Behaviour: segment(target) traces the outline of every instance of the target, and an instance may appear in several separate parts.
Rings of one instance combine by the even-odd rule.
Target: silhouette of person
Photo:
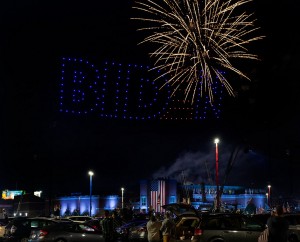
[[[160,229],[162,225],[162,222],[158,221],[154,214],[152,213],[150,216],[150,220],[148,221],[146,225],[148,233],[148,242],[159,242],[160,240]]]
[[[8,217],[7,213],[5,209],[2,210],[3,214],[3,218],[6,225],[8,222]]]
[[[102,219],[101,223],[103,234],[103,236],[105,240],[105,242],[109,242],[113,240],[114,235],[113,222],[112,218],[111,218],[108,210],[105,210],[105,212],[103,220]]]
[[[170,212],[167,211],[164,216],[164,221],[163,219],[162,224],[160,230],[162,234],[163,238],[163,242],[169,242],[171,238],[174,233],[175,225],[174,221],[172,220]]]
[[[272,216],[267,220],[267,224],[269,231],[269,238],[268,242],[287,242],[288,240],[288,235],[289,223],[287,219],[283,217],[283,207],[281,206],[276,206],[276,208],[273,216]]]

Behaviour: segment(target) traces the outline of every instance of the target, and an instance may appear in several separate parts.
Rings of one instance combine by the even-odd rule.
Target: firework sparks
[[[155,79],[157,80],[166,75],[170,78],[161,88],[168,84],[173,88],[172,95],[181,88],[184,92],[185,100],[191,99],[192,104],[196,93],[200,86],[201,94],[207,93],[211,102],[213,102],[213,93],[212,84],[216,78],[226,89],[230,96],[235,96],[234,89],[224,75],[224,71],[230,71],[249,80],[251,79],[232,64],[232,59],[247,59],[258,60],[258,56],[254,54],[249,53],[247,46],[252,42],[263,38],[263,36],[250,37],[260,28],[254,26],[255,20],[252,15],[243,10],[243,6],[253,0],[154,0],[136,0],[134,8],[144,13],[142,17],[131,18],[149,24],[137,30],[148,31],[151,33],[139,44],[146,43],[153,43],[158,46],[155,51],[150,53],[151,57],[155,58],[154,69],[159,69],[163,73]]]

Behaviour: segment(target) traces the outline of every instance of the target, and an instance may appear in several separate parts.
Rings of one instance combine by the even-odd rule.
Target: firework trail
[[[183,89],[185,102],[189,98],[192,104],[196,93],[200,86],[201,93],[201,97],[204,93],[209,95],[210,102],[213,102],[214,95],[212,85],[215,78],[223,85],[231,96],[235,96],[233,88],[225,76],[224,71],[229,71],[250,80],[246,75],[232,64],[232,59],[247,59],[258,60],[257,55],[248,53],[247,45],[252,42],[263,38],[263,36],[253,36],[259,28],[254,25],[255,20],[253,13],[249,14],[245,12],[245,6],[253,0],[238,0],[234,1],[230,0],[136,0],[133,7],[142,13],[142,17],[135,17],[131,19],[142,21],[146,26],[136,29],[139,31],[149,31],[149,35],[142,40],[139,44],[150,43],[157,45],[156,51],[150,53],[151,58],[155,58],[154,69],[159,69],[163,73],[155,79],[157,80],[164,76],[170,77],[167,82],[163,84],[161,88],[168,84],[173,87],[172,96],[178,90]]]

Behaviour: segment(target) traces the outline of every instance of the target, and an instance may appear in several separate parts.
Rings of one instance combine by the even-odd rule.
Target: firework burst
[[[136,0],[135,4],[133,8],[139,10],[143,15],[132,19],[142,21],[148,25],[137,29],[144,31],[149,31],[150,34],[139,43],[153,43],[157,45],[155,51],[150,53],[151,57],[155,58],[154,69],[162,70],[162,74],[155,79],[159,79],[164,76],[168,76],[168,81],[163,84],[161,88],[168,84],[173,87],[172,96],[177,90],[184,89],[185,100],[191,99],[192,104],[197,90],[201,89],[201,96],[204,93],[208,94],[211,102],[213,102],[213,91],[212,87],[213,81],[217,79],[226,89],[231,96],[235,96],[234,91],[232,86],[226,78],[224,72],[230,71],[249,80],[251,79],[232,64],[232,59],[249,59],[258,60],[257,55],[249,53],[247,46],[252,42],[264,37],[254,35],[259,28],[254,25],[255,20],[253,13],[249,14],[245,11],[245,5],[253,0],[238,0],[234,1],[230,0]]]

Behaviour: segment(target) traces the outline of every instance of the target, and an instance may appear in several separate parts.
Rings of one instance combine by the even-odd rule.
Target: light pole
[[[122,186],[121,190],[121,194],[122,196],[121,197],[122,209],[124,208],[124,189]]]
[[[214,141],[214,142],[216,146],[216,152],[215,150],[216,154],[216,190],[217,188],[216,195],[216,207],[218,211],[220,206],[219,187],[219,170],[218,172],[219,167],[219,163],[218,150],[218,146],[219,140],[217,137]]]
[[[271,190],[271,185],[268,185],[268,205],[271,206],[270,201],[271,201],[270,197],[271,199],[271,192],[270,194]]]
[[[90,205],[89,212],[89,216],[91,216],[92,206],[92,176],[95,174],[91,171],[88,172],[88,173],[90,177]]]

